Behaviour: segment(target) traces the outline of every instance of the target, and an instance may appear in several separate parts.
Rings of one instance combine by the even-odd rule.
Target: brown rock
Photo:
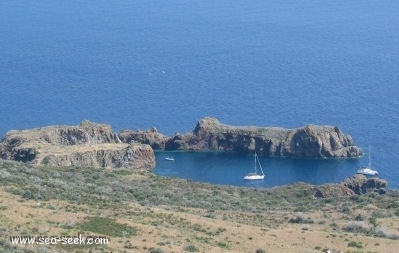
[[[313,194],[315,197],[322,198],[332,197],[347,196],[357,195],[364,194],[370,192],[375,192],[379,194],[385,194],[387,190],[387,181],[379,178],[368,178],[363,175],[357,174],[353,176],[346,179],[341,183],[337,184],[327,184],[319,186],[315,186],[313,189]]]
[[[28,130],[16,131],[8,131],[0,145],[0,158],[7,160],[14,160],[26,162],[30,162],[34,164],[48,164],[58,166],[82,166],[123,168],[138,168],[155,169],[155,156],[153,150],[149,145],[139,144],[138,143],[129,145],[120,141],[117,135],[113,133],[110,125],[99,124],[88,121],[84,121],[77,126],[52,126]]]
[[[161,149],[165,149],[165,144],[168,138],[164,135],[158,132],[156,128],[154,127],[149,130],[144,131],[138,130],[133,131],[131,130],[125,130],[120,132],[118,136],[121,141],[125,143],[136,142],[149,145],[154,149],[158,150]]]
[[[387,181],[376,177],[369,178],[364,175],[358,174],[355,175],[345,180],[341,185],[348,188],[357,194],[363,194],[371,191],[381,193],[381,194],[386,192],[387,185]]]
[[[93,144],[112,143],[119,143],[121,142],[118,138],[117,134],[113,133],[110,125],[96,123],[86,120],[81,122],[78,126],[52,126],[48,127],[40,128],[40,139],[45,141],[51,144],[62,145],[78,145],[82,144],[87,145]]]
[[[41,161],[42,164],[49,164],[57,166],[75,166],[80,167],[125,168],[136,168],[153,170],[155,166],[154,153],[152,149],[149,145],[135,144],[133,143],[129,145],[124,144],[98,145],[94,145],[89,148],[75,149],[69,152],[65,152],[54,154],[50,154],[44,157]]]
[[[274,127],[236,126],[231,126],[220,123],[216,118],[205,118],[200,120],[192,133],[184,134],[177,134],[166,141],[165,150],[214,150],[240,152],[254,152],[255,150],[262,155],[281,157],[322,158],[348,158],[357,157],[361,155],[360,149],[352,143],[352,138],[348,135],[344,134],[341,130],[333,126],[323,126],[309,125],[301,128],[289,129]]]

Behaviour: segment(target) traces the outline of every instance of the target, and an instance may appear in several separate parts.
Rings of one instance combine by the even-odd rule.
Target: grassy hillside
[[[385,196],[373,193],[348,197],[314,198],[311,185],[300,183],[269,189],[255,189],[239,187],[219,186],[177,179],[158,177],[147,171],[116,170],[88,168],[73,168],[35,167],[21,163],[0,161],[0,248],[0,252],[206,252],[306,252],[326,252],[334,249],[338,252],[395,252],[399,245],[399,192],[390,190]],[[76,236],[79,232],[84,236],[102,236],[110,239],[108,245],[63,245],[59,243],[51,245],[13,245],[10,240],[10,236],[26,235],[37,236]]]

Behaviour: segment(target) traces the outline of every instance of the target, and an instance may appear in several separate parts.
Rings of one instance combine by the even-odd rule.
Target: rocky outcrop
[[[89,145],[93,144],[116,143],[120,143],[122,142],[118,139],[118,135],[112,132],[112,129],[110,125],[96,123],[86,120],[81,122],[78,126],[52,126],[48,127],[40,128],[38,132],[40,140],[44,140],[46,142],[50,144],[61,145]],[[28,130],[32,133],[34,131]]]
[[[165,144],[168,139],[169,138],[164,135],[160,133],[159,133],[155,127],[154,127],[149,130],[144,131],[140,130],[134,130],[136,131],[128,130],[124,130],[120,132],[118,136],[121,141],[125,143],[136,142],[150,145],[153,149],[160,150],[165,149]]]
[[[356,175],[351,177],[347,179],[343,182],[340,184],[344,187],[346,187],[352,191],[356,194],[363,194],[371,191],[376,192],[382,194],[386,193],[387,183],[387,181],[379,178],[377,177],[373,177],[369,178],[363,175],[358,174]]]
[[[62,154],[49,154],[44,157],[41,162],[43,164],[49,164],[57,166],[68,166],[87,167],[120,168],[135,168],[154,169],[154,154],[152,148],[148,145],[144,145],[132,143],[126,146],[124,145],[104,145],[94,146],[88,149],[82,150],[84,149],[71,150],[71,152],[65,152]]]
[[[326,126],[308,125],[300,128],[292,129],[288,129],[275,127],[235,126],[231,126],[220,123],[216,118],[204,118],[199,121],[193,132],[185,134],[177,134],[166,141],[165,146],[165,150],[211,150],[241,152],[252,152],[257,151],[259,154],[272,157],[324,158],[346,158],[359,157],[361,153],[360,149],[352,143],[352,138],[348,135],[344,134],[341,130],[333,126]]]
[[[6,160],[12,160],[26,162],[31,161],[35,159],[38,153],[37,147],[26,145],[26,143],[30,141],[30,138],[26,136],[24,132],[10,131],[5,136],[0,144],[0,155],[1,159]]]
[[[361,156],[361,150],[352,143],[351,137],[343,133],[337,127],[309,125],[300,128],[292,129],[273,127],[239,126],[231,126],[220,123],[216,118],[204,118],[199,121],[192,132],[184,134],[177,133],[173,137],[169,138],[158,132],[156,128],[144,131],[138,130],[134,131],[128,130],[123,131],[118,134],[113,133],[109,125],[95,123],[88,121],[83,121],[77,126],[53,126],[21,131],[11,131],[6,134],[0,145],[0,158],[8,160],[14,160],[39,164],[43,162],[58,165],[114,167],[124,167],[137,166],[154,169],[155,165],[155,158],[152,149],[196,151],[228,151],[246,153],[257,151],[262,156],[279,157],[320,158],[349,158]],[[151,152],[147,148],[146,144],[150,146]]]
[[[9,131],[5,136],[0,144],[0,158],[7,160],[13,160],[38,164],[47,164],[59,166],[84,166],[101,167],[124,168],[136,168],[155,169],[155,156],[152,148],[148,145],[136,143],[123,143],[119,138],[117,134],[113,133],[110,125],[99,124],[88,121],[83,121],[77,126],[52,126],[28,130],[16,131]]]
[[[360,174],[355,175],[346,179],[342,183],[336,184],[327,184],[319,186],[314,187],[313,190],[314,196],[320,198],[324,198],[342,196],[348,196],[364,194],[370,192],[375,192],[379,194],[385,194],[387,191],[387,181],[376,177],[369,178],[365,176]]]

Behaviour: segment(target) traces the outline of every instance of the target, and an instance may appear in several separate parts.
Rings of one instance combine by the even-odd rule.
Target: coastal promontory
[[[94,123],[86,120],[75,126],[51,126],[26,130],[12,130],[7,133],[0,144],[0,157],[5,160],[13,160],[25,162],[29,162],[39,165],[71,166],[84,167],[137,168],[155,169],[155,156],[152,148],[148,145],[137,143],[124,143],[120,141],[118,135],[113,133],[110,125]]]
[[[78,126],[50,126],[25,130],[11,130],[5,135],[0,143],[0,159],[11,160],[60,166],[78,166],[124,168],[143,168],[151,170],[155,168],[155,159],[154,150],[205,151],[217,151],[247,153],[258,152],[261,156],[278,157],[309,158],[355,158],[361,156],[361,151],[353,142],[351,137],[341,131],[338,127],[332,126],[309,125],[292,129],[277,127],[243,126],[233,126],[221,123],[217,118],[208,117],[199,120],[193,131],[183,134],[177,133],[171,137],[165,136],[154,127],[148,130],[124,130],[119,133],[114,133],[109,125],[83,121]]]
[[[242,126],[233,126],[221,123],[217,118],[208,117],[199,120],[195,128],[192,132],[181,134],[177,133],[172,137],[168,138],[158,132],[154,129],[147,131],[125,131],[119,135],[125,140],[133,140],[151,145],[155,149],[194,151],[225,151],[245,153],[250,153],[255,151],[264,156],[275,157],[316,158],[353,158],[358,157],[362,154],[360,149],[354,144],[350,135],[344,134],[337,126],[330,126],[308,125],[298,128],[290,129],[278,127]]]

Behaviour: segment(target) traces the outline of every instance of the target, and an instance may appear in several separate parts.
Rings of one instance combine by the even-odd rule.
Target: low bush
[[[191,252],[198,252],[199,251],[197,247],[193,245],[188,245],[190,246],[186,246],[184,249],[184,251]]]
[[[262,249],[258,249],[254,252],[257,253],[266,253],[266,251]]]
[[[117,223],[114,219],[95,216],[96,217],[91,217],[88,219],[83,223],[79,225],[79,229],[109,236],[114,236],[121,237],[129,235],[135,235],[138,231],[134,228],[124,224]]]
[[[348,243],[348,247],[363,248],[363,246],[361,242],[358,242],[352,241]]]
[[[362,233],[368,232],[369,230],[369,228],[364,221],[350,221],[344,228],[343,226],[343,230],[347,232]]]

